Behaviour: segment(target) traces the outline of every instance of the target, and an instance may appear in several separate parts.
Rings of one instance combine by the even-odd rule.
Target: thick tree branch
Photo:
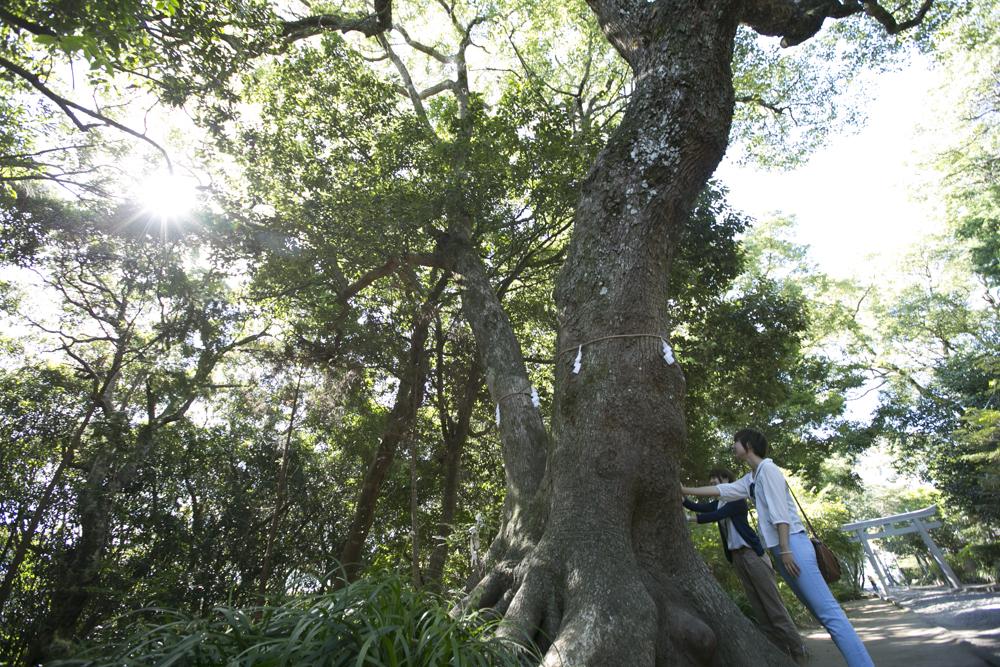
[[[0,7],[0,23],[6,23],[17,28],[25,30],[33,34],[41,36],[58,36],[54,30],[14,14]]]
[[[391,257],[383,264],[368,271],[355,281],[338,292],[336,301],[346,306],[351,299],[378,280],[390,275],[403,265],[417,265],[444,268],[445,263],[439,258],[433,255],[407,253],[396,257]]]
[[[827,18],[840,19],[864,12],[871,16],[882,25],[889,34],[897,34],[921,23],[935,0],[925,0],[912,18],[901,23],[879,3],[871,0],[754,0],[747,4],[743,21],[760,34],[782,37],[781,46],[790,47],[806,41],[818,32]]]
[[[375,0],[373,13],[366,15],[357,15],[353,16],[334,14],[322,14],[285,22],[282,27],[282,35],[286,42],[290,42],[306,38],[326,32],[360,32],[368,37],[376,36],[392,28],[392,5],[391,0]]]
[[[412,265],[416,265],[437,268],[448,269],[450,264],[441,254],[411,253],[407,253],[402,256],[404,261]]]
[[[587,0],[587,3],[595,14],[604,34],[611,44],[635,71],[638,66],[646,33],[653,28],[653,22],[649,20],[656,16],[658,5],[634,0]]]
[[[456,87],[456,82],[446,79],[434,85],[424,89],[419,92],[419,97],[423,100],[445,91],[450,90],[454,91]]]
[[[344,305],[363,290],[378,280],[391,274],[399,267],[400,261],[397,257],[392,257],[382,265],[374,268],[365,273],[357,280],[339,291],[337,295],[337,301]]]

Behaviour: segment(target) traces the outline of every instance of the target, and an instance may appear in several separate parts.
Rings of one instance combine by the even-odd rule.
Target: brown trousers
[[[803,650],[803,642],[780,596],[776,583],[775,573],[766,553],[762,558],[749,548],[742,548],[732,552],[734,567],[744,588],[761,630],[777,647],[793,656],[801,654]]]

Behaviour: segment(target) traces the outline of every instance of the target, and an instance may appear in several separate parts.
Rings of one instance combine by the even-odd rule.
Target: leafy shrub
[[[1000,581],[1000,541],[983,544],[973,544],[967,545],[953,557],[948,558],[954,568],[960,572],[960,577],[967,583],[985,583],[990,582],[995,583]]]
[[[532,651],[492,637],[495,624],[473,614],[453,619],[449,614],[447,601],[410,588],[401,577],[391,574],[359,581],[336,590],[291,599],[283,605],[245,609],[218,607],[208,619],[164,609],[141,610],[115,637],[81,650],[74,659],[49,664],[63,667],[176,666],[191,667],[228,665],[235,666],[350,666],[355,667],[465,665],[519,665],[519,657]]]

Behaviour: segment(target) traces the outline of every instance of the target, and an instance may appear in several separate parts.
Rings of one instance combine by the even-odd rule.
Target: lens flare
[[[170,173],[157,173],[146,178],[137,185],[134,197],[145,213],[158,218],[164,222],[181,219],[192,211],[197,205],[196,183],[190,179],[186,179]]]

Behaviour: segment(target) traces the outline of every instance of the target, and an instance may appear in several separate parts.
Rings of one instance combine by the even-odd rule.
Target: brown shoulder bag
[[[833,583],[839,580],[842,575],[841,566],[837,557],[830,548],[825,545],[819,538],[816,532],[791,488],[787,486],[809,530],[812,534],[811,541],[814,548],[819,571],[827,583]]]

